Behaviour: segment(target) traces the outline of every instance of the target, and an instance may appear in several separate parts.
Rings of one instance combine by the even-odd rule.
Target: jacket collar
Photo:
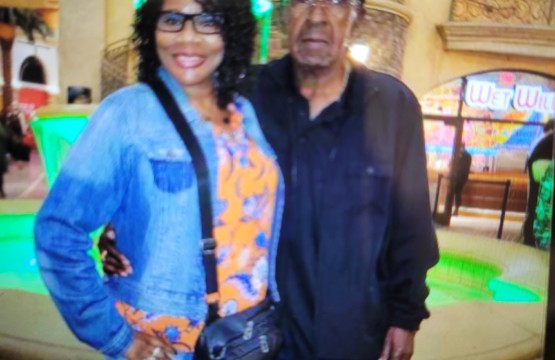
[[[296,91],[296,86],[294,78],[293,63],[292,57],[288,54],[280,59],[272,61],[266,67],[267,74],[270,80],[282,88],[288,90],[292,90]]]
[[[365,66],[359,63],[353,62],[348,86],[345,87],[345,92],[342,96],[346,94],[350,95],[351,99],[348,99],[350,105],[354,106],[365,105],[379,94],[379,89],[374,80],[375,76],[375,72],[369,69]],[[289,54],[282,58],[271,62],[266,67],[268,78],[283,89],[289,92],[297,93],[297,88],[295,83],[292,56]],[[352,96],[356,94],[365,94],[362,96]]]
[[[170,91],[176,100],[178,104],[183,105],[189,105],[189,101],[177,79],[170,74],[164,67],[160,66],[158,69],[158,76]]]

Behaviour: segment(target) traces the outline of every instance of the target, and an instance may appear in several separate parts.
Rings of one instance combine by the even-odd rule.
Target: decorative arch
[[[434,208],[434,217],[437,222],[448,226],[450,222],[454,193],[453,188],[449,186],[445,195],[440,202],[445,205],[438,206],[442,176],[453,177],[453,159],[458,159],[463,148],[472,156],[471,172],[475,181],[489,183],[510,180],[511,197],[507,197],[509,187],[504,188],[507,194],[505,199],[492,197],[496,204],[504,203],[503,208],[510,211],[524,212],[526,207],[527,185],[529,181],[526,173],[527,159],[536,142],[544,135],[544,125],[551,119],[555,118],[555,78],[550,75],[524,70],[501,69],[472,73],[449,81],[431,90],[420,99],[423,112],[429,178],[437,180],[436,198]],[[484,197],[480,206],[486,206]],[[500,224],[499,237],[502,229]],[[489,197],[493,196],[490,190]]]
[[[468,74],[448,81],[427,92],[421,99],[424,115],[441,115],[470,117],[486,119],[507,120],[514,120],[524,122],[534,121],[541,122],[555,116],[555,76],[548,74],[518,69],[495,69]],[[460,106],[462,114],[457,114]]]

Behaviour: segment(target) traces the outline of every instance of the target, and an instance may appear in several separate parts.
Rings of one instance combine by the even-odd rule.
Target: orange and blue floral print
[[[242,126],[242,116],[237,112],[230,117],[230,125],[225,127],[214,126],[213,130],[218,158],[218,189],[214,220],[214,235],[217,245],[217,264],[219,292],[220,316],[227,316],[242,311],[259,303],[265,298],[268,286],[268,250],[274,214],[276,192],[279,178],[277,166],[274,161],[261,152],[252,140],[248,138]],[[149,314],[119,302],[117,306],[118,310],[136,330],[151,333],[164,338],[183,354],[193,352],[194,346],[204,326],[204,323],[192,323],[189,319],[160,315]]]
[[[183,353],[190,353],[194,352],[194,346],[204,327],[204,322],[193,322],[186,318],[175,317],[159,315],[154,315],[134,308],[121,302],[116,302],[116,307],[121,314],[125,317],[127,321],[132,327],[136,331],[144,332],[165,339],[174,347],[176,351]]]
[[[218,170],[219,183],[217,196],[220,205],[215,215],[215,225],[214,233],[217,244],[217,249],[220,315],[225,316],[240,312],[257,304],[265,298],[268,285],[268,250],[273,220],[276,193],[279,176],[277,167],[274,161],[263,154],[247,136],[241,125],[242,119],[236,113],[231,119],[229,128],[215,127],[214,132],[219,163]]]

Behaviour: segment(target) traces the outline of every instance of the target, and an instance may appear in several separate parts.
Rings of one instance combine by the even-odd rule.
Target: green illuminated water
[[[498,279],[502,272],[492,264],[478,261],[454,254],[443,252],[438,265],[430,271],[427,281],[431,289],[430,295],[427,301],[429,307],[435,307],[455,303],[480,300],[484,301],[528,303],[542,301],[541,296],[523,286]],[[33,241],[29,239],[17,239],[15,240],[0,240],[0,288],[16,289],[41,294],[48,294],[39,276],[34,252]],[[98,264],[99,261],[98,252],[94,252],[93,256]]]
[[[19,239],[17,240],[0,240],[0,289],[16,289],[34,293],[47,295],[48,293],[40,277],[35,256],[33,240],[27,239]],[[97,264],[97,270],[101,273],[100,258],[98,251],[94,250],[90,254]]]
[[[30,123],[37,140],[37,145],[42,158],[46,174],[48,185],[52,185],[70,148],[85,127],[88,120],[86,115],[59,115],[50,117],[44,117]]]
[[[427,302],[430,307],[445,305],[458,302],[482,300],[483,301],[528,303],[541,301],[542,297],[533,291],[523,286],[500,279],[502,273],[501,269],[493,264],[457,254],[443,251],[439,263],[428,272],[427,282],[430,288],[430,295]]]

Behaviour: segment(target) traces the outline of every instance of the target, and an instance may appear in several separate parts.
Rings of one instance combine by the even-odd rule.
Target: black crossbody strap
[[[210,193],[210,188],[209,173],[202,150],[185,117],[179,108],[168,88],[158,79],[149,84],[160,101],[191,155],[193,164],[195,170],[198,186],[198,193],[200,205],[202,237],[203,261],[206,277],[206,294],[218,293],[216,260],[215,255],[216,244],[213,235],[213,220],[212,205]]]

